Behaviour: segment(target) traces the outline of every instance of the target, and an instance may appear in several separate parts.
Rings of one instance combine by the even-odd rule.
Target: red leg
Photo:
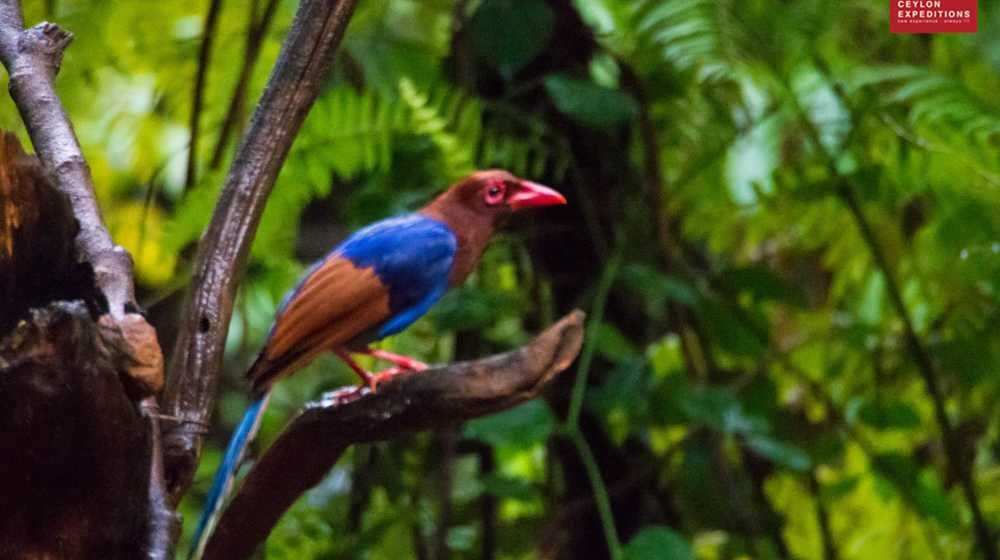
[[[376,381],[377,377],[363,368],[352,359],[346,350],[338,348],[334,350],[335,354],[342,360],[360,377],[363,384],[369,387],[370,390],[374,391],[376,386]]]
[[[335,354],[349,366],[359,377],[364,385],[374,392],[379,383],[400,374],[412,371],[420,371],[428,368],[427,364],[411,358],[382,350],[366,348],[357,353],[368,355],[380,360],[387,361],[397,366],[374,374],[366,370],[351,358],[350,353],[343,349],[339,348],[334,350]]]
[[[377,359],[389,362],[404,370],[417,371],[421,371],[428,368],[427,364],[412,358],[387,351],[379,349],[365,348],[359,352],[373,357]]]

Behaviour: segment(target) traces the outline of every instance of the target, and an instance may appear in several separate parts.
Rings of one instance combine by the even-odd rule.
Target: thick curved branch
[[[381,384],[376,392],[355,393],[349,388],[306,406],[252,469],[222,517],[207,546],[205,559],[242,558],[249,556],[266,538],[282,515],[300,495],[320,481],[347,448],[354,443],[386,440],[411,431],[444,427],[512,407],[534,397],[576,358],[582,344],[584,313],[576,310],[563,318],[520,349],[481,360],[457,363],[413,374],[399,376]]]
[[[238,149],[207,230],[199,246],[194,267],[193,288],[185,304],[180,331],[170,363],[168,383],[164,398],[164,412],[177,422],[164,438],[165,464],[171,497],[176,502],[190,484],[197,462],[201,441],[215,401],[223,348],[231,317],[236,287],[241,276],[253,237],[279,170],[304,119],[328,75],[333,53],[341,39],[358,0],[302,0],[269,81],[246,134]]]

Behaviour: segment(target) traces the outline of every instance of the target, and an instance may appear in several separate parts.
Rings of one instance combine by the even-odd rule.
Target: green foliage
[[[634,100],[619,91],[601,86],[585,80],[580,80],[564,74],[555,74],[547,77],[545,81],[545,88],[557,108],[571,118],[586,126],[599,129],[604,129],[623,124],[632,119],[637,111]]]
[[[495,444],[501,444],[506,443],[526,447],[546,440],[552,432],[554,425],[554,420],[551,412],[545,403],[540,401],[531,401],[513,409],[491,416],[486,417],[469,422],[464,429],[464,436],[471,439],[480,440]]]
[[[550,41],[555,16],[551,8],[541,0],[485,0],[469,21],[470,32],[476,55],[495,68],[507,79],[512,78],[516,73],[540,54]]]
[[[690,545],[681,535],[666,527],[649,527],[638,533],[626,546],[624,558],[628,560],[693,560],[695,557]]]
[[[474,101],[468,101],[458,94],[446,93],[434,102],[430,96],[420,92],[410,80],[404,78],[399,85],[399,96],[412,114],[411,124],[414,132],[428,137],[440,151],[446,178],[452,181],[474,171],[472,152],[469,147],[471,142],[475,142],[479,134],[479,114]]]

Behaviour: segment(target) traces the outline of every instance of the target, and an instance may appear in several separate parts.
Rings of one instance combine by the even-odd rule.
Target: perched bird
[[[193,540],[191,557],[200,557],[244,451],[256,433],[272,387],[280,379],[295,372],[323,352],[333,352],[359,376],[366,387],[374,392],[379,381],[406,371],[418,371],[428,367],[418,360],[369,347],[370,343],[400,332],[420,317],[450,288],[463,282],[473,270],[499,222],[515,210],[566,203],[565,198],[553,189],[522,179],[502,170],[485,170],[465,177],[416,213],[383,220],[359,230],[310,267],[279,308],[263,348],[247,374],[254,398],[232,437],[209,494]],[[376,375],[367,371],[352,359],[351,354],[365,354],[395,366]]]

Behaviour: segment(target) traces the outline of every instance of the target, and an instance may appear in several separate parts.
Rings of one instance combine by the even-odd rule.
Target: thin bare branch
[[[114,243],[103,221],[95,198],[91,174],[71,124],[56,92],[55,81],[64,50],[72,40],[72,34],[53,23],[44,22],[25,30],[17,0],[3,0],[0,4],[0,59],[10,75],[9,90],[25,124],[39,158],[56,179],[58,188],[68,195],[81,228],[76,242],[81,252],[94,267],[97,285],[106,298],[111,314],[119,319],[134,303],[131,258],[125,250]]]
[[[348,24],[357,0],[302,0],[249,129],[238,149],[207,230],[199,246],[195,262],[192,289],[185,303],[180,330],[170,364],[168,382],[163,402],[165,414],[178,420],[165,435],[165,467],[171,498],[176,502],[190,484],[197,463],[202,437],[209,422],[216,395],[223,348],[232,312],[236,287],[241,277],[253,237],[279,170],[304,119],[328,76],[333,54]]]
[[[221,163],[231,136],[237,129],[237,122],[243,112],[247,90],[265,38],[276,11],[278,0],[268,0],[259,21],[255,21],[253,9],[248,16],[248,26],[243,64],[231,97],[229,107],[223,121],[219,134],[209,165],[209,169],[218,169]]]
[[[246,558],[264,541],[282,515],[301,494],[319,482],[349,446],[356,443],[387,440],[412,431],[449,427],[469,419],[512,407],[534,397],[576,358],[582,345],[584,314],[575,310],[539,335],[528,345],[511,352],[475,361],[457,363],[414,374],[396,377],[379,386],[378,391],[353,394],[353,387],[330,395],[322,401],[307,405],[249,473],[209,541],[204,559]]]
[[[189,188],[196,182],[198,145],[200,138],[200,119],[203,108],[204,91],[211,59],[212,50],[215,38],[219,13],[221,9],[222,0],[209,0],[209,5],[206,16],[198,57],[198,62],[192,96],[192,105],[189,126],[190,138],[188,148],[188,156],[186,166],[185,189]]]

